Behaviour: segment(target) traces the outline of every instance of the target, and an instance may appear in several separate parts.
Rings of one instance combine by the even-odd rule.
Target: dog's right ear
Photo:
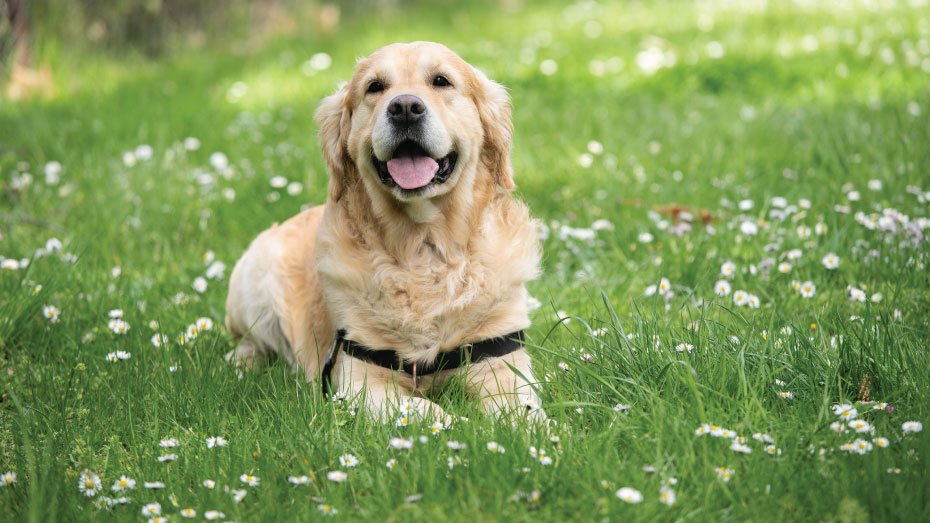
[[[352,170],[354,165],[348,152],[347,141],[350,128],[351,114],[347,100],[348,84],[342,84],[336,92],[323,100],[315,113],[315,119],[319,127],[319,135],[323,154],[330,172],[329,197],[334,202],[340,200],[345,191],[347,184],[351,183]]]
[[[475,92],[475,102],[485,134],[481,155],[482,160],[499,186],[508,191],[514,189],[513,170],[510,155],[513,131],[510,97],[503,86],[491,80],[477,68],[473,68],[477,82],[473,88]]]

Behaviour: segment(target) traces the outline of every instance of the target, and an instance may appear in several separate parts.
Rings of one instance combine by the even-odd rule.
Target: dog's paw
[[[242,371],[248,371],[257,369],[261,364],[263,356],[256,346],[251,342],[246,340],[241,340],[236,349],[228,352],[224,358],[227,362],[235,366],[240,380],[242,377]]]

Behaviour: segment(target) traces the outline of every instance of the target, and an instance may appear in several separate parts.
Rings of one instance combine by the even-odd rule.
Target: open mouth
[[[373,155],[372,159],[381,181],[390,187],[398,187],[406,191],[418,191],[432,185],[442,184],[447,181],[454,169],[457,157],[454,151],[442,158],[437,159],[430,157],[421,146],[413,141],[408,140],[401,143],[394,152],[391,159],[387,161],[381,161]]]

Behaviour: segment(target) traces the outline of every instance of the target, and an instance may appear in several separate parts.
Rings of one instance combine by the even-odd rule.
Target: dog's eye
[[[375,93],[384,91],[384,84],[377,80],[370,83],[367,88],[366,93]]]
[[[432,85],[436,87],[449,87],[452,85],[449,81],[445,76],[441,75],[437,75],[433,78]]]

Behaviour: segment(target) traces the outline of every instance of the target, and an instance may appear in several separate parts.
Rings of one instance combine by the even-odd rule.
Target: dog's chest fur
[[[450,349],[462,343],[510,333],[528,326],[525,283],[538,275],[539,250],[534,226],[519,203],[518,213],[505,222],[500,214],[489,214],[465,243],[454,243],[440,234],[420,233],[411,235],[403,251],[391,253],[377,236],[362,237],[360,241],[329,241],[325,235],[318,264],[331,316],[336,326],[346,329],[354,340],[376,348],[396,349],[410,359],[429,361],[442,349]]]

